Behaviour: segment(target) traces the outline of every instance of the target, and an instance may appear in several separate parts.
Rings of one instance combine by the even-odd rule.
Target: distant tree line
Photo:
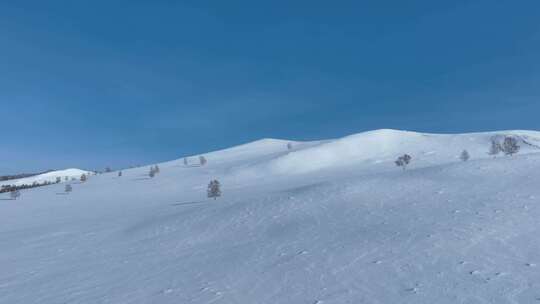
[[[16,179],[25,178],[34,176],[51,172],[54,170],[48,170],[38,173],[25,173],[13,175],[6,175],[0,176],[0,181],[4,181]]]
[[[13,185],[4,185],[0,187],[0,193],[10,192],[25,189],[35,188],[38,187],[45,186],[57,183],[60,181],[56,180],[56,182],[54,182],[46,181],[41,183],[35,182],[31,184]]]

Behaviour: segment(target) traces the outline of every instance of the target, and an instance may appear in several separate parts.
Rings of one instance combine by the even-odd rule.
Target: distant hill
[[[3,181],[18,179],[35,176],[38,175],[48,173],[54,171],[52,170],[48,170],[38,173],[26,173],[11,175],[6,175],[0,176],[0,182]]]
[[[52,183],[56,181],[57,177],[61,177],[61,182],[65,182],[67,177],[67,181],[74,179],[79,179],[82,174],[88,174],[92,172],[74,168],[69,169],[49,171],[42,173],[8,180],[0,181],[0,185],[12,185],[17,186],[25,184],[29,185],[35,183],[39,183],[50,182]]]

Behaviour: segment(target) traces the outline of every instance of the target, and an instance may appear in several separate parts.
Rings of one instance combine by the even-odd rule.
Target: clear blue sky
[[[540,1],[534,1],[246,1],[39,1],[0,1],[0,98],[3,138],[0,148],[0,174],[69,167],[96,169],[152,163],[230,146],[265,137],[305,140],[336,137],[377,128],[392,128],[431,132],[459,132],[510,129],[540,129]]]

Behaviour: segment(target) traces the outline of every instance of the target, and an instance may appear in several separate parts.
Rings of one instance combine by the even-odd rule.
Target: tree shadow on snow
[[[174,203],[170,205],[173,206],[177,206],[190,205],[201,204],[205,204],[209,202],[180,202],[178,203]]]
[[[202,165],[198,164],[193,164],[185,165],[181,164],[183,165],[177,165],[177,167],[184,168],[193,168],[202,167]]]

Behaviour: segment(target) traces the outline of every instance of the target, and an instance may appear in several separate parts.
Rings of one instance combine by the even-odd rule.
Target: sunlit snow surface
[[[529,131],[508,131],[454,135],[438,135],[386,130],[377,130],[334,140],[293,144],[293,151],[287,151],[287,141],[267,139],[226,150],[205,154],[209,165],[199,168],[197,157],[190,157],[188,167],[181,160],[160,164],[161,173],[152,179],[147,176],[149,167],[125,170],[120,178],[115,172],[91,177],[85,184],[73,184],[73,193],[64,195],[64,185],[55,185],[22,191],[19,200],[12,200],[4,193],[0,198],[0,303],[273,303],[540,303],[540,148],[540,133]],[[497,134],[519,136],[522,149],[517,156],[487,156],[490,138]],[[224,196],[215,201],[206,199],[206,186],[211,179],[219,179]],[[405,172],[395,166],[393,161],[405,152],[414,158]],[[463,149],[469,150],[471,161],[461,162],[458,157]]]

